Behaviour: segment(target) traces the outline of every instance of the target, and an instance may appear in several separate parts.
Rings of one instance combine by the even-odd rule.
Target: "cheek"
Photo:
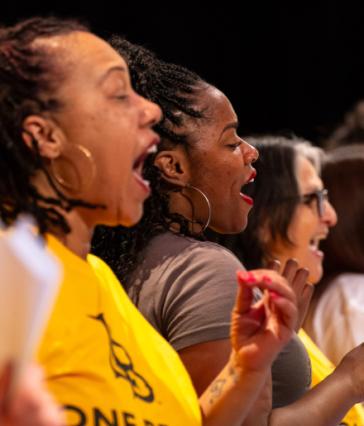
[[[321,261],[314,253],[310,247],[310,242],[313,235],[314,229],[309,223],[301,222],[301,226],[296,228],[294,233],[292,233],[291,240],[295,245],[292,249],[290,256],[296,258],[300,266],[308,268],[310,272],[310,281],[317,280],[317,276],[321,269]]]
[[[318,225],[318,220],[316,215],[307,206],[303,206],[299,205],[296,209],[288,229],[288,235],[292,242],[299,246],[307,246],[310,240],[313,236]]]
[[[125,197],[125,193],[129,183],[132,172],[133,156],[133,152],[128,144],[126,140],[122,141],[117,139],[110,139],[104,144],[96,155],[97,155],[98,176],[97,187],[99,187],[100,195],[106,197],[110,200],[117,200],[121,197]]]
[[[115,175],[117,176],[117,183],[119,188],[124,189],[131,182],[129,182],[132,176],[134,156],[134,150],[130,149],[130,146],[120,146],[117,155],[111,160],[115,171]]]
[[[296,258],[299,263],[301,267],[308,267],[307,263],[310,259],[309,254],[310,256],[309,249],[309,243],[310,239],[307,234],[306,230],[303,228],[296,228],[295,232],[291,232],[290,237],[290,241],[294,244],[290,251],[290,257]]]
[[[230,191],[234,174],[229,164],[222,163],[218,161],[214,158],[212,159],[206,158],[206,162],[199,165],[193,165],[195,171],[194,176],[194,180],[196,185],[212,194],[216,197],[225,197]]]

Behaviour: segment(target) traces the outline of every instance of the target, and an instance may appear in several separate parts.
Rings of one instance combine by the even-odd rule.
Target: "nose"
[[[141,110],[142,108],[142,124],[145,126],[151,127],[158,123],[161,120],[162,116],[162,111],[160,107],[155,103],[144,98],[140,97],[142,101]]]
[[[259,156],[259,153],[257,149],[244,140],[243,139],[243,143],[241,145],[242,154],[244,159],[244,163],[247,165],[253,163],[258,160]]]
[[[323,213],[322,219],[326,224],[327,226],[332,227],[336,225],[337,221],[337,214],[335,209],[328,199],[323,202],[325,202],[324,215]]]

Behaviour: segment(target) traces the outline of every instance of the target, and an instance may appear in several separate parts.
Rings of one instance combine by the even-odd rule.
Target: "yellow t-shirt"
[[[330,374],[331,374],[335,367],[326,357],[320,350],[303,329],[300,329],[298,334],[308,352],[311,361],[312,367],[312,381],[311,386],[313,387],[323,380]],[[350,426],[360,426],[364,425],[364,409],[360,404],[356,404],[346,415],[342,421],[341,425],[342,424]]]
[[[187,372],[175,351],[152,327],[142,316],[130,301],[114,274],[106,264],[97,257],[89,255],[86,262],[71,252],[53,237],[47,236],[48,248],[63,262],[64,277],[57,300],[39,350],[38,359],[45,370],[48,387],[59,403],[65,407],[68,425],[113,426],[192,426],[201,424],[201,416],[197,397]]]

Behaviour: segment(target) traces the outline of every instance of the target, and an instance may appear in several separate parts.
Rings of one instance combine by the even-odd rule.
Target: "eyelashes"
[[[228,147],[235,150],[236,149],[242,145],[242,142],[240,141],[233,144],[231,144],[225,145]]]

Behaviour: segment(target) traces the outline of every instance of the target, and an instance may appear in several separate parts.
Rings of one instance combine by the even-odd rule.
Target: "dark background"
[[[198,1],[192,2],[171,1],[167,3],[132,1],[102,1],[92,5],[88,2],[66,1],[41,5],[34,2],[25,5],[9,1],[1,7],[0,21],[5,24],[11,24],[24,17],[52,14],[68,17],[78,17],[87,21],[95,32],[103,36],[117,32],[156,51],[162,58],[182,64],[196,71],[223,90],[231,99],[241,121],[240,133],[293,132],[319,143],[357,100],[364,97],[364,1],[353,2],[317,1],[313,3],[294,0],[286,3],[271,0],[244,2],[219,1],[217,6],[203,6]]]

